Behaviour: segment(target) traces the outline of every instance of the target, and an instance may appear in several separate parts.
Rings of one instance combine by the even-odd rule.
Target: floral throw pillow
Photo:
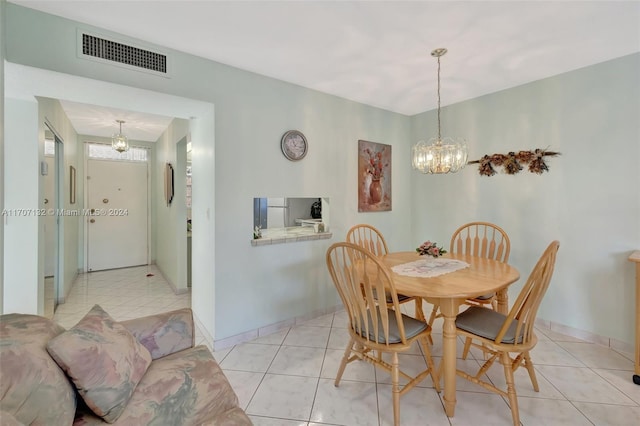
[[[56,362],[70,377],[79,393],[87,405],[94,413],[110,423],[115,422],[124,410],[137,385],[145,373],[151,362],[151,356],[148,350],[138,342],[126,328],[111,318],[99,305],[95,305],[80,322],[70,329],[49,341],[46,349]]]

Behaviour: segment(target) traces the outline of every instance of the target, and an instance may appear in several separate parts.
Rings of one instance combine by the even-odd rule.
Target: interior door
[[[87,263],[88,271],[93,271],[127,267],[148,264],[148,162],[110,161],[91,159],[87,161],[87,207],[90,213],[86,216],[88,221],[87,232]]]
[[[52,282],[55,274],[56,260],[56,216],[53,214],[47,214],[44,218],[45,247],[44,272],[45,279],[51,278]],[[44,209],[56,209],[55,179],[56,167],[54,157],[47,156],[45,159],[48,171],[44,178]]]

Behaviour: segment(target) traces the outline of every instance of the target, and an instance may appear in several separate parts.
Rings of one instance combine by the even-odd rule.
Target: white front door
[[[148,238],[147,234],[148,208],[148,167],[147,162],[110,161],[90,159],[87,162],[87,207],[91,212],[86,218],[88,222],[87,229],[87,263],[88,271],[93,271],[142,265],[148,264]]]

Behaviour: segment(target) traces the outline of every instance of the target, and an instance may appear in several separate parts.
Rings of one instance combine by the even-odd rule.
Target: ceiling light
[[[464,168],[467,162],[467,148],[465,140],[461,138],[454,139],[450,137],[441,138],[440,101],[440,57],[447,53],[447,49],[443,48],[438,48],[431,52],[431,55],[437,58],[438,64],[438,72],[437,76],[438,88],[437,94],[438,98],[437,118],[438,124],[438,133],[437,138],[431,138],[428,142],[420,141],[412,148],[412,167],[421,172],[427,174],[437,174],[454,173]]]
[[[129,150],[129,146],[128,139],[122,132],[122,124],[126,122],[122,120],[116,120],[117,123],[119,123],[119,132],[112,136],[112,148],[120,153],[125,152]]]

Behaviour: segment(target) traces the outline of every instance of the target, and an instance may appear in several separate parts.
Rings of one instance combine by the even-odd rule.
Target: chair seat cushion
[[[397,294],[398,302],[401,303],[402,303],[410,299],[412,299],[412,297],[400,294]],[[387,293],[386,298],[387,303],[393,303],[393,300],[390,294],[388,294]]]
[[[498,334],[506,319],[505,315],[487,308],[473,306],[458,315],[455,322],[457,328],[484,338],[495,341]],[[516,343],[515,335],[518,321],[514,320],[510,325],[501,342],[502,343]],[[519,334],[517,343],[522,343],[522,333]]]
[[[373,321],[369,312],[368,315],[368,339],[378,343],[387,344],[397,344],[402,342],[396,318],[395,310],[387,309],[389,320],[389,342],[386,341],[382,325],[382,321],[378,312],[378,336],[376,337],[373,325]],[[427,323],[418,320],[409,316],[402,314],[402,319],[404,326],[406,340],[418,335],[429,327]],[[363,337],[365,337],[366,329],[360,330],[362,331],[356,329],[356,332]]]
[[[495,298],[495,293],[490,293],[492,294],[489,294],[478,296],[472,299],[479,300],[488,300],[493,298],[494,296]]]

